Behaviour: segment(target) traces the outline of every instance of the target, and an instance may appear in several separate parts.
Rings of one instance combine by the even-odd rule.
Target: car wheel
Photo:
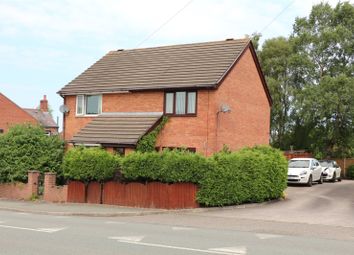
[[[339,177],[338,180],[340,183],[342,181],[341,177]]]
[[[307,183],[307,186],[310,187],[312,186],[312,175],[310,175]]]
[[[318,184],[323,184],[323,176],[321,174],[319,181],[318,179]]]
[[[336,180],[336,172],[334,172],[332,177],[331,182],[333,182],[333,184]]]

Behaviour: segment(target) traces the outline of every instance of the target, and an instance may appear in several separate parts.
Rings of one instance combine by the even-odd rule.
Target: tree
[[[320,157],[325,157],[329,156],[336,157],[346,157],[351,156],[353,152],[354,132],[354,78],[346,76],[343,74],[336,77],[325,76],[321,80],[319,86],[309,86],[304,89],[303,109],[302,114],[303,119],[308,123],[312,123],[314,128],[309,131],[309,137],[313,142],[310,147],[313,152]]]
[[[262,35],[261,33],[255,32],[250,35],[246,34],[245,37],[251,39],[252,42],[255,49],[258,54],[259,50],[259,42]]]
[[[327,75],[332,76],[336,76],[341,74],[345,74],[349,76],[354,74],[353,61],[354,63],[354,6],[347,2],[342,3],[338,3],[336,7],[332,8],[328,3],[323,3],[313,6],[312,10],[309,17],[297,18],[294,25],[294,30],[290,39],[294,42],[295,50],[303,58],[312,64],[307,67],[308,78],[306,82],[318,84],[321,78]]]
[[[293,102],[297,110],[293,116],[294,127],[292,135],[293,143],[299,148],[307,148],[320,155],[335,156],[345,156],[351,151],[350,144],[353,130],[346,124],[352,121],[350,114],[343,112],[350,111],[353,99],[351,78],[354,74],[353,64],[354,60],[354,6],[348,2],[338,4],[334,9],[328,3],[323,3],[313,6],[309,17],[297,18],[294,25],[294,31],[290,38],[299,61],[295,63],[295,67],[291,79],[298,83],[298,90]]]
[[[262,67],[273,98],[273,103],[271,129],[272,145],[282,149],[289,149],[291,144],[296,149],[308,149],[319,155],[326,156],[343,156],[354,155],[353,128],[353,120],[351,115],[353,98],[352,85],[352,78],[354,74],[354,6],[348,2],[343,2],[332,8],[328,3],[323,3],[313,6],[311,13],[308,17],[297,18],[293,27],[293,34],[288,38],[275,38],[265,41],[259,54]]]
[[[25,181],[27,180],[27,170],[38,170],[42,173],[49,171],[56,172],[59,177],[62,176],[61,165],[64,152],[64,143],[59,136],[48,136],[41,127],[26,124],[24,125],[17,125],[10,128],[8,132],[0,136],[0,182]]]
[[[292,109],[294,90],[294,84],[289,77],[291,76],[292,64],[293,50],[289,40],[283,37],[279,37],[277,38],[269,39],[264,42],[262,49],[259,54],[259,57],[263,72],[265,76],[273,99],[273,103],[271,117],[271,141],[272,145],[278,148],[285,149],[288,145],[286,137],[287,133],[289,133],[290,123],[291,125],[290,117]]]

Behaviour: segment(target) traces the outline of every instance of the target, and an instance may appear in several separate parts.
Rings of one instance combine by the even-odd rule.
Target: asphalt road
[[[346,181],[341,183],[316,185],[311,188],[303,187],[291,187],[287,189],[288,200],[250,208],[239,209],[220,209],[207,212],[166,214],[129,217],[102,218],[86,217],[41,215],[0,211],[0,255],[63,254],[125,254],[129,255],[142,254],[223,254],[227,255],[238,254],[263,254],[268,255],[283,254],[344,254],[352,255],[354,251],[354,182]]]

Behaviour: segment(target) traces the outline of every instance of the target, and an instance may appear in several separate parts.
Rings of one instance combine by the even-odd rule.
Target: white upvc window
[[[97,115],[101,113],[102,111],[102,95],[77,95],[76,100],[76,115],[82,116],[89,115]]]

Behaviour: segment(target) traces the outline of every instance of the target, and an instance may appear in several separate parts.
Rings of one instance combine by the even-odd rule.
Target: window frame
[[[163,107],[164,115],[168,116],[181,117],[195,117],[197,116],[198,104],[198,91],[196,90],[190,90],[186,89],[188,90],[166,90],[164,93],[164,103]],[[176,114],[176,93],[178,92],[184,92],[186,93],[185,102],[185,113],[183,114]],[[188,97],[189,93],[195,93],[195,113],[188,113]],[[169,94],[169,93],[173,94],[173,96],[172,113],[168,113],[166,112],[167,94]]]
[[[103,98],[102,94],[90,94],[84,95],[80,94],[82,95],[76,95],[76,112],[75,110],[76,116],[81,117],[92,117],[100,115],[102,112],[102,98]],[[96,114],[87,114],[86,112],[87,96],[99,96],[98,108],[98,113]],[[78,107],[79,97],[82,97],[82,113],[78,113]]]
[[[126,148],[122,146],[116,146],[118,147],[113,147],[113,151],[118,155],[122,157],[123,157],[125,156]],[[121,150],[123,151],[120,151]]]
[[[171,150],[185,150],[192,153],[196,153],[197,152],[196,147],[180,147],[170,146],[166,146],[168,147],[164,147],[160,148],[162,149],[162,151],[166,149]]]

